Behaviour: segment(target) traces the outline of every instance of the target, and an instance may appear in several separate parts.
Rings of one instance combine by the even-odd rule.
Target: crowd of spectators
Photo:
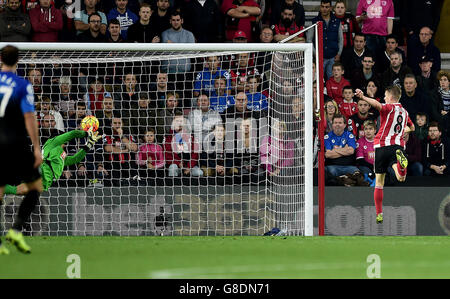
[[[298,153],[299,127],[303,107],[291,80],[283,82],[280,94],[289,108],[283,118],[272,117],[269,135],[263,137],[253,133],[267,117],[272,98],[267,85],[271,56],[267,53],[243,53],[235,55],[194,58],[186,57],[160,61],[81,64],[22,65],[18,71],[33,84],[43,141],[57,134],[78,128],[82,117],[94,114],[99,120],[103,142],[96,145],[96,150],[88,154],[85,161],[66,170],[63,176],[68,180],[122,184],[149,178],[154,182],[162,178],[231,178],[229,182],[258,183],[268,177],[291,176]],[[311,22],[324,21],[323,33],[325,118],[314,126],[323,125],[326,132],[325,141],[327,182],[331,184],[368,186],[373,182],[373,139],[379,127],[378,113],[365,102],[354,99],[354,90],[359,89],[383,103],[384,89],[395,84],[402,88],[401,104],[407,109],[416,127],[415,132],[404,137],[408,140],[406,150],[410,159],[409,174],[415,176],[440,176],[448,174],[449,149],[447,143],[450,132],[450,73],[441,69],[440,50],[434,45],[433,36],[437,27],[436,15],[440,1],[413,1],[422,11],[419,23],[415,18],[417,12],[402,1],[359,1],[355,14],[348,12],[345,1],[321,0],[317,16]],[[315,36],[310,31],[291,37],[305,27],[305,9],[299,0],[81,0],[81,10],[75,10],[71,0],[7,0],[0,14],[0,41],[71,42],[111,43],[122,42],[153,43],[176,43],[245,42],[274,43],[290,37],[289,43],[314,42]],[[222,150],[227,146],[226,135],[232,123],[235,147],[242,150],[230,153]],[[67,147],[68,154],[75,153],[83,141],[74,142]],[[400,30],[394,30],[394,19],[401,15]],[[197,150],[206,138],[209,148]]]

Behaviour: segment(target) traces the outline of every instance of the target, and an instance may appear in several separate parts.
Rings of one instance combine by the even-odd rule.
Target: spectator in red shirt
[[[63,20],[61,11],[57,9],[51,4],[51,0],[39,0],[39,5],[31,10],[30,11],[30,19],[32,26],[33,31],[32,40],[34,42],[57,42],[59,33],[63,28]]]
[[[344,87],[342,92],[343,94],[343,101],[339,104],[338,104],[340,112],[346,119],[347,120],[353,115],[358,112],[358,105],[354,102],[353,97],[354,93],[352,87],[349,85]]]
[[[119,185],[121,179],[131,178],[135,173],[135,167],[132,166],[133,161],[135,161],[135,154],[138,150],[138,145],[137,145],[134,137],[125,133],[122,124],[122,119],[119,117],[113,117],[112,122],[112,135],[106,136],[104,137],[105,164],[106,168],[113,178],[113,185]]]
[[[258,4],[253,0],[224,0],[222,4],[221,9],[225,17],[226,39],[230,41],[232,40],[235,32],[242,29],[248,38],[249,43],[258,40],[254,36],[256,32],[256,18],[261,14],[261,10]]]
[[[288,6],[282,10],[280,22],[276,25],[274,27],[275,34],[274,39],[277,42],[281,41],[303,29],[303,27],[298,27],[295,21],[294,7]],[[304,42],[305,40],[304,33],[303,33],[288,41],[291,42]]]
[[[327,80],[326,85],[327,92],[328,96],[329,96],[335,100],[338,105],[343,101],[342,92],[343,94],[343,88],[348,85],[351,85],[349,81],[348,81],[343,77],[344,73],[344,69],[343,65],[339,62],[335,62],[333,65],[332,70],[332,76],[331,78]]]

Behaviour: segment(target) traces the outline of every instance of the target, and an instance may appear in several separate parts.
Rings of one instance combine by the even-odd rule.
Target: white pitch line
[[[336,263],[332,264],[328,263],[310,263],[308,264],[293,264],[285,265],[281,264],[275,265],[245,265],[241,266],[219,267],[191,268],[166,269],[154,271],[149,273],[149,277],[153,279],[187,278],[200,278],[204,276],[211,278],[211,276],[221,276],[226,275],[228,279],[230,274],[249,273],[276,273],[295,270],[300,272],[302,271],[325,270],[331,270],[361,268],[361,273],[365,273],[365,263]]]

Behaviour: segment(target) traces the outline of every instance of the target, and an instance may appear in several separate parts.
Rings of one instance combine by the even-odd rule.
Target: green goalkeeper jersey
[[[61,146],[67,142],[75,138],[83,138],[88,136],[87,132],[80,130],[73,130],[50,139],[44,144],[42,152],[43,158],[43,162],[41,166],[41,171],[43,186],[43,188],[46,192],[53,182],[53,181],[59,179],[63,172],[65,166],[76,164],[83,160],[86,155],[86,151],[83,149],[79,150],[74,156],[67,156],[67,154]],[[5,185],[5,194],[16,194],[17,190],[17,186]]]
[[[42,152],[43,158],[43,162],[41,166],[41,170],[43,183],[43,187],[45,191],[52,185],[53,181],[59,179],[63,172],[65,166],[76,164],[83,160],[86,155],[86,151],[83,149],[79,150],[74,156],[67,156],[67,154],[61,146],[67,142],[75,138],[83,138],[88,136],[87,132],[80,130],[73,130],[50,139],[44,144]]]

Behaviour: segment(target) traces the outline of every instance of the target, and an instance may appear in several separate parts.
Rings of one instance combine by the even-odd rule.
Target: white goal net
[[[313,235],[312,155],[313,141],[312,67],[313,47],[309,44],[128,44],[117,45],[33,44],[18,44],[21,54],[18,73],[33,84],[42,145],[51,137],[79,129],[81,120],[87,115],[95,115],[100,121],[99,133],[104,136],[82,160],[66,167],[64,172],[41,197],[41,201],[27,226],[29,234],[57,235],[262,235],[273,228],[278,228],[286,235]],[[21,199],[18,195],[7,195],[0,209],[0,230],[4,231],[10,227]],[[86,141],[76,138],[64,144],[67,157],[78,153]]]

